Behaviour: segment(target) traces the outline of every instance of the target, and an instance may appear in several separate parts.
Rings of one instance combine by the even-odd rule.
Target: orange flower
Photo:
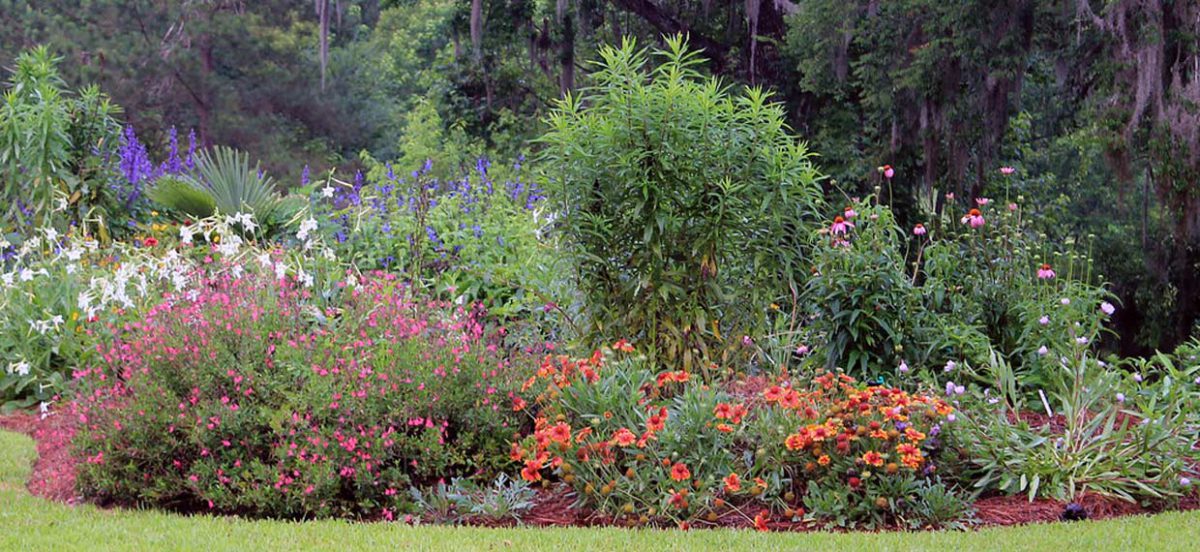
[[[729,433],[736,431],[734,427],[728,424],[721,423],[716,425],[716,429],[722,432]]]
[[[676,481],[682,481],[690,479],[691,475],[690,471],[686,465],[682,463],[677,463],[671,468],[670,477]]]
[[[800,393],[793,389],[789,389],[784,392],[778,403],[783,407],[792,409],[800,407]]]
[[[652,432],[662,431],[664,424],[668,417],[668,412],[665,407],[661,407],[658,413],[650,416],[647,422],[647,429]]]
[[[549,429],[549,439],[565,444],[569,444],[571,437],[571,428],[566,422],[559,422]]]
[[[612,348],[619,351],[626,352],[633,352],[634,348],[627,339],[620,339],[615,343],[613,344]]]
[[[527,402],[523,399],[519,397],[514,397],[513,402],[512,411],[520,411],[524,410],[527,406]]]
[[[721,419],[727,419],[731,418],[733,413],[733,409],[732,405],[725,403],[718,403],[714,409],[714,414],[716,418]]]
[[[724,478],[725,490],[730,493],[735,493],[741,490],[741,480],[737,473],[731,473]]]
[[[785,440],[785,445],[788,450],[800,450],[806,447],[808,443],[808,439],[800,433],[796,433],[788,436]]]
[[[613,442],[620,446],[627,447],[633,444],[637,441],[637,436],[626,428],[621,428],[615,432],[611,440]]]
[[[764,397],[766,401],[771,402],[775,402],[779,401],[782,397],[784,392],[783,388],[777,385],[773,385],[764,392]]]
[[[902,456],[901,460],[905,465],[911,469],[916,470],[923,464],[924,460],[923,455],[919,452]]]
[[[542,478],[540,471],[542,466],[540,461],[532,460],[527,462],[521,472],[522,478],[530,482],[536,482],[541,480]]]
[[[926,438],[926,435],[910,427],[905,430],[905,435],[907,438],[915,443],[918,443]]]
[[[863,455],[862,459],[866,464],[877,467],[882,466],[884,462],[884,457],[879,453],[875,451],[869,451]]]
[[[818,458],[817,463],[822,466],[828,466],[831,462],[831,458],[827,455],[822,455]]]
[[[762,510],[754,517],[754,526],[757,531],[766,532],[770,530],[768,526],[769,514],[767,510]]]
[[[918,447],[910,443],[902,443],[896,447],[896,452],[902,456],[915,454],[919,455],[920,451]]]
[[[689,503],[686,497],[686,491],[681,491],[673,492],[669,500],[670,505],[680,509],[686,509]]]

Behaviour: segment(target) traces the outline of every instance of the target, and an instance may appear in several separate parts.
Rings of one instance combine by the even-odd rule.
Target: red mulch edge
[[[60,412],[43,418],[32,414],[20,413],[0,417],[0,429],[26,434],[36,440],[38,456],[26,488],[35,496],[73,505],[84,501],[75,494],[75,468],[78,460],[70,454],[70,440],[74,433],[74,423]],[[574,507],[574,495],[566,485],[558,484],[537,491],[533,508],[522,517],[522,525],[536,527],[597,526],[634,526],[633,520],[617,519]],[[1040,499],[1030,502],[1025,496],[996,496],[979,499],[975,504],[977,527],[1018,525],[1059,521],[1065,505],[1062,501]],[[1085,495],[1079,501],[1091,519],[1103,519],[1155,513],[1163,510],[1096,495]],[[761,505],[725,510],[716,521],[697,520],[690,523],[690,528],[753,528],[753,519],[762,509]],[[773,531],[809,531],[821,529],[823,525],[810,522],[785,520],[776,512],[767,525]],[[1200,495],[1194,493],[1183,498],[1177,510],[1200,510]],[[512,526],[515,522],[478,519],[467,519],[465,524],[479,526]]]
[[[63,413],[54,413],[42,418],[35,414],[19,413],[0,417],[0,429],[26,434],[35,440],[38,456],[26,486],[32,495],[73,505],[82,501],[75,492],[75,475],[76,459],[71,456],[70,440],[74,434],[74,425]]]

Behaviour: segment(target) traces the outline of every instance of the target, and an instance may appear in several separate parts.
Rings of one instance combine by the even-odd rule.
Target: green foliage
[[[1027,494],[1032,499],[1041,495],[1070,501],[1085,493],[1108,495],[1131,501],[1173,501],[1190,491],[1188,478],[1195,476],[1197,424],[1200,419],[1200,364],[1195,360],[1196,342],[1171,355],[1159,354],[1149,360],[1132,360],[1115,367],[1094,358],[1083,344],[1077,344],[1072,353],[1055,361],[1065,376],[1029,405],[1016,398],[993,399],[972,406],[959,434],[962,447],[974,469],[971,474],[977,489]],[[984,377],[998,382],[1005,376],[1002,365],[983,370]],[[1032,424],[1022,412],[1044,410],[1047,419]]]
[[[443,481],[424,492],[414,487],[411,491],[414,503],[424,512],[432,516],[435,521],[452,521],[471,520],[493,522],[520,521],[523,514],[533,508],[535,493],[528,482],[517,479],[512,479],[502,472],[490,486],[482,486],[470,479],[456,478],[448,485]]]
[[[750,88],[737,96],[717,80],[704,78],[698,73],[699,53],[688,50],[682,37],[667,39],[668,49],[653,54],[662,63],[649,71],[647,53],[628,40],[619,48],[604,47],[592,78],[596,85],[579,96],[567,96],[547,121],[550,129],[540,140],[546,147],[542,159],[564,214],[562,229],[577,257],[579,286],[587,300],[590,339],[633,337],[644,343],[653,357],[669,365],[695,369],[705,368],[707,359],[720,359],[740,345],[733,339],[764,328],[767,305],[789,295],[794,276],[801,269],[820,199],[819,178],[806,148],[786,131],[783,110],[760,89]]]
[[[147,191],[147,195],[153,202],[183,214],[197,218],[204,218],[213,215],[217,210],[216,199],[211,191],[202,186],[197,186],[185,179],[171,176],[163,176],[156,180],[154,186]]]
[[[60,59],[53,57],[47,48],[39,47],[18,55],[15,69],[0,105],[0,200],[4,203],[2,218],[25,230],[52,225],[64,230],[68,223],[79,224],[107,239],[108,229],[104,220],[118,214],[102,165],[104,153],[115,150],[120,129],[113,117],[121,110],[95,87],[86,87],[75,93],[68,92],[57,70]]]
[[[228,147],[219,146],[207,151],[197,153],[195,174],[185,174],[178,177],[161,178],[147,193],[152,200],[167,208],[195,218],[206,218],[216,213],[228,215],[251,214],[264,228],[267,235],[276,230],[298,209],[276,192],[272,179],[264,174],[258,165],[251,167],[248,155]]]
[[[806,327],[813,339],[808,343],[820,343],[825,368],[842,367],[855,376],[872,382],[884,373],[890,376],[905,358],[904,343],[913,333],[918,318],[912,315],[919,303],[920,289],[914,285],[912,276],[905,273],[901,248],[902,234],[896,225],[890,209],[874,204],[869,200],[853,203],[837,218],[853,228],[839,234],[840,225],[826,230],[828,240],[814,247],[812,259],[813,270],[802,295],[801,304],[809,307],[812,322]]]

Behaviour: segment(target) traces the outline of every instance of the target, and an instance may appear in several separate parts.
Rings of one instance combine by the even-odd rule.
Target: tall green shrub
[[[586,299],[590,338],[628,337],[644,341],[643,346],[661,361],[684,368],[703,367],[741,346],[742,336],[762,328],[769,305],[789,296],[813,231],[821,198],[818,175],[806,146],[787,131],[783,108],[769,100],[769,93],[754,87],[735,92],[716,79],[701,76],[699,53],[688,50],[683,37],[667,38],[667,49],[648,53],[631,41],[601,50],[593,87],[562,100],[548,119],[549,130],[541,139],[551,187],[564,213],[563,231],[576,248],[579,286]],[[650,56],[661,62],[651,69]]]
[[[577,254],[578,284],[586,297],[591,337],[627,337],[639,339],[656,358],[683,368],[701,367],[742,345],[743,337],[761,328],[769,305],[790,295],[821,200],[820,180],[807,148],[787,131],[782,107],[770,101],[767,92],[753,87],[735,92],[716,79],[700,76],[701,55],[688,49],[682,36],[667,39],[667,49],[648,54],[631,41],[601,50],[591,88],[562,100],[547,121],[550,129],[541,140],[547,147],[542,157],[565,215],[563,227]],[[650,55],[661,63],[650,69]]]

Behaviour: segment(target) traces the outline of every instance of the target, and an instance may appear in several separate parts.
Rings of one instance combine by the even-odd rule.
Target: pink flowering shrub
[[[125,503],[149,503],[171,508],[276,517],[389,517],[409,508],[408,488],[446,476],[490,475],[508,462],[507,447],[518,420],[510,396],[526,375],[522,363],[511,360],[486,334],[482,310],[417,299],[392,275],[365,276],[356,287],[343,289],[338,304],[319,312],[307,291],[293,281],[248,275],[212,277],[194,293],[170,296],[97,348],[100,363],[76,374],[80,390],[71,408],[81,425],[74,444],[81,461],[79,488],[88,497]]]

